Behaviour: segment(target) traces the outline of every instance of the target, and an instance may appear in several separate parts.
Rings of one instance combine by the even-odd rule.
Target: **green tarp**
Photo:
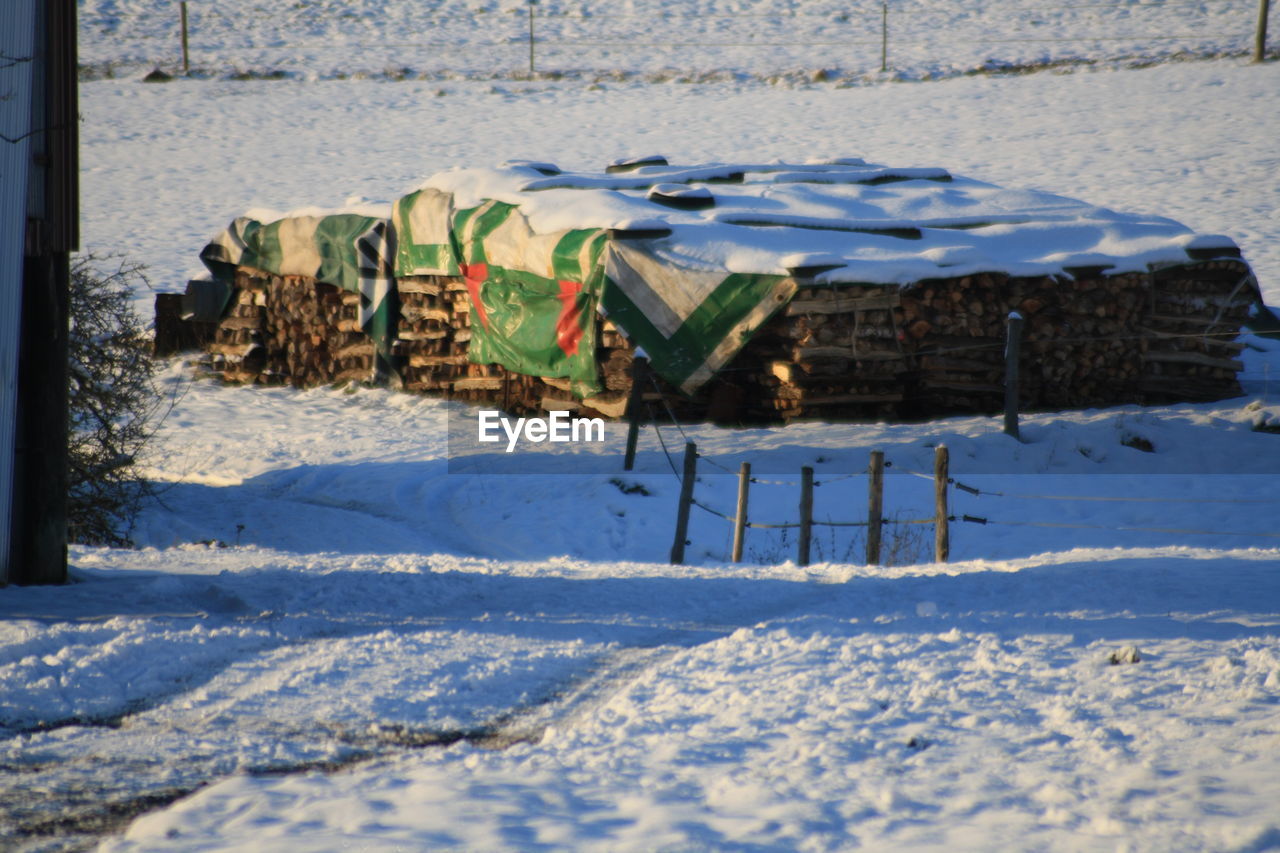
[[[250,267],[276,274],[307,276],[362,296],[357,319],[375,344],[384,370],[391,366],[391,345],[395,335],[397,308],[393,284],[394,232],[388,219],[353,213],[338,214],[289,216],[265,223],[250,217],[239,217],[205,247],[200,257],[216,279],[230,281],[237,266]]]
[[[384,366],[391,366],[398,310],[394,284],[397,277],[430,275],[459,276],[465,279],[473,308],[468,360],[483,364],[495,363],[522,374],[569,379],[579,397],[600,392],[595,317],[602,311],[638,345],[659,375],[690,394],[730,361],[761,325],[794,294],[795,283],[785,276],[735,274],[678,267],[654,255],[655,240],[618,235],[597,227],[536,234],[517,205],[489,200],[474,206],[456,209],[451,194],[425,188],[396,201],[390,219],[353,213],[291,216],[268,222],[241,216],[205,247],[201,257],[216,279],[230,282],[238,265],[283,275],[305,275],[361,295],[360,324],[374,341]]]
[[[750,337],[794,292],[794,282],[785,276],[734,274],[677,267],[652,255],[653,240],[612,235],[604,229],[577,229],[536,234],[517,205],[494,201],[456,210],[449,194],[427,188],[398,200],[393,217],[397,232],[396,275],[462,275],[466,281],[475,307],[469,358],[476,363],[497,363],[524,374],[569,378],[580,397],[600,391],[595,359],[594,316],[600,309],[641,348],[658,374],[686,392],[693,392],[733,358]]]

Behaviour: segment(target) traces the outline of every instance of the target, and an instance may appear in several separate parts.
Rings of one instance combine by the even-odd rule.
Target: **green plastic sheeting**
[[[393,279],[394,232],[388,219],[352,213],[291,216],[264,223],[249,217],[239,217],[205,247],[200,256],[216,280],[231,281],[237,266],[250,267],[280,275],[303,275],[362,296],[357,317],[363,330],[370,336],[378,353],[380,373],[392,369],[391,345],[395,337],[398,308]]]

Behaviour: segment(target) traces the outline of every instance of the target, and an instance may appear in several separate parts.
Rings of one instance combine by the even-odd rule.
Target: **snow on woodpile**
[[[1070,407],[1228,397],[1239,393],[1236,337],[1258,296],[1257,284],[1230,238],[1197,234],[1167,218],[1123,213],[1035,190],[1006,189],[932,168],[891,168],[849,158],[810,163],[671,165],[658,156],[615,162],[602,172],[566,172],[549,163],[515,161],[500,167],[440,172],[390,207],[337,213],[242,217],[201,254],[213,275],[227,306],[213,347],[214,367],[229,379],[300,384],[393,377],[408,389],[497,402],[512,410],[575,409],[619,418],[626,408],[636,350],[646,355],[655,378],[651,391],[691,415],[729,421],[924,416],[942,412],[995,410],[1001,400],[1007,316],[1024,316],[1022,404],[1029,407]]]

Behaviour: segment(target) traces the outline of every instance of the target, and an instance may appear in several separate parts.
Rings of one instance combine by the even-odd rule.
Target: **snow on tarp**
[[[689,393],[710,379],[795,292],[797,277],[820,284],[895,285],[981,273],[1069,277],[1080,268],[1117,274],[1240,252],[1228,237],[1199,235],[1167,218],[1123,213],[1040,191],[1006,189],[934,168],[891,168],[849,158],[810,163],[671,165],[659,156],[616,163],[601,172],[565,172],[552,164],[516,160],[495,168],[454,169],[437,174],[394,204],[389,222],[362,212],[326,216],[296,215],[266,224],[255,218],[239,219],[201,254],[218,278],[237,264],[308,275],[366,295],[360,320],[385,352],[391,322],[386,298],[394,277],[429,275],[460,276],[466,281],[475,314],[468,359],[532,375],[569,378],[580,397],[598,391],[593,317],[603,312],[645,352],[659,375]]]
[[[1044,192],[1006,189],[932,168],[895,169],[850,158],[811,163],[671,165],[658,156],[618,162],[601,173],[565,172],[552,164],[514,160],[498,168],[450,170],[433,176],[416,192],[397,203],[394,219],[399,235],[397,274],[464,274],[483,318],[493,302],[509,302],[519,272],[538,276],[545,291],[574,292],[579,319],[593,306],[603,311],[645,351],[657,373],[689,393],[711,378],[795,292],[795,273],[802,271],[818,283],[899,284],[992,271],[1017,276],[1070,276],[1071,269],[1085,267],[1116,273],[1143,271],[1155,265],[1186,263],[1198,251],[1239,254],[1230,238],[1198,235],[1173,220],[1118,212]],[[485,358],[501,349],[494,324],[484,323],[479,333]],[[583,377],[590,371],[568,372],[546,363],[544,375]],[[508,368],[534,373],[524,361],[497,359]],[[576,276],[556,259],[568,255],[580,265]],[[574,248],[590,246],[580,257],[564,247]],[[514,337],[505,349],[524,349]]]

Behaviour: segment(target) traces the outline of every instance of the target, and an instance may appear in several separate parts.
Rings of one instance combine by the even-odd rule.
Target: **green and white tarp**
[[[656,373],[689,393],[694,391],[732,358],[752,335],[794,292],[794,282],[785,275],[736,274],[699,268],[678,268],[646,251],[651,239],[599,228],[572,228],[538,234],[518,205],[489,199],[465,208],[454,207],[454,196],[429,187],[398,200],[392,219],[397,233],[396,275],[453,275],[465,278],[474,309],[469,359],[478,363],[497,363],[523,374],[569,378],[580,397],[601,391],[595,357],[595,314],[602,311],[644,351]]]
[[[278,218],[242,216],[217,235],[201,252],[201,258],[216,280],[231,281],[236,267],[249,267],[275,274],[307,276],[361,296],[357,321],[372,340],[384,365],[391,365],[391,344],[395,337],[397,311],[393,277],[395,234],[386,217],[350,212],[286,215]]]
[[[535,234],[515,205],[489,201],[466,209],[455,209],[450,195],[427,189],[412,194],[396,202],[393,218],[399,239],[396,261],[396,276],[435,275],[461,276],[466,282],[472,306],[471,338],[467,356],[473,363],[495,363],[523,374],[570,379],[577,394],[585,396],[598,391],[595,316],[599,305],[602,271],[598,258],[607,239],[599,229],[573,229],[547,234]]]

